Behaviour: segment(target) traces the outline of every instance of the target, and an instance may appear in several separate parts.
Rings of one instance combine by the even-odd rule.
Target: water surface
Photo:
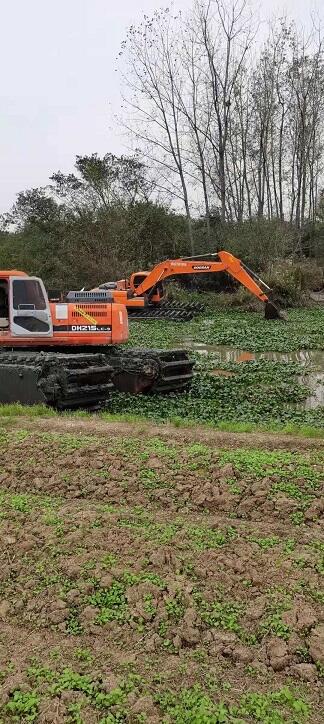
[[[251,352],[233,347],[224,345],[211,345],[195,342],[190,338],[183,339],[179,345],[184,348],[193,350],[203,355],[207,355],[212,353],[215,360],[215,367],[210,373],[215,376],[233,376],[234,372],[228,372],[218,368],[217,365],[218,360],[220,365],[224,363],[240,363],[255,360],[271,360],[276,362],[293,363],[297,363],[301,365],[305,368],[305,374],[299,377],[300,382],[308,387],[310,391],[309,395],[302,404],[304,409],[314,409],[324,405],[324,351],[320,350],[309,350],[303,349],[285,353],[268,351],[266,352]]]

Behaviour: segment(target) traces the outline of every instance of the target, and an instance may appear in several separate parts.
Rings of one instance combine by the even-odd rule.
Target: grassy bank
[[[226,420],[215,420],[207,422],[199,422],[194,418],[183,418],[170,415],[166,417],[156,415],[152,410],[152,416],[145,415],[145,410],[140,414],[133,412],[112,412],[106,409],[95,413],[84,411],[68,412],[60,413],[42,405],[29,407],[17,404],[7,405],[0,405],[0,427],[7,428],[16,423],[20,419],[30,420],[41,419],[65,419],[73,421],[97,419],[113,423],[136,423],[149,424],[151,420],[156,425],[172,424],[177,428],[196,428],[198,424],[203,428],[236,433],[279,433],[285,435],[305,438],[324,439],[324,427],[319,418],[316,425],[293,422],[281,423],[275,420],[270,420],[266,422],[257,422]],[[113,404],[121,404],[119,397]],[[125,409],[129,400],[125,400]]]

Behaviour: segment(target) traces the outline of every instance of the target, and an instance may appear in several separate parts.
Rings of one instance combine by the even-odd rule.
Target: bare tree
[[[254,41],[253,26],[247,0],[196,0],[193,9],[184,17],[165,11],[156,12],[151,20],[147,16],[139,27],[130,29],[122,54],[126,64],[125,74],[127,119],[125,125],[135,139],[143,158],[159,171],[158,186],[177,204],[182,203],[185,209],[192,252],[194,248],[191,217],[203,208],[208,233],[212,214],[216,213],[222,221],[240,221],[254,217],[284,220],[288,218],[301,230],[307,221],[315,221],[323,171],[324,91],[323,50],[320,35],[313,31],[306,42],[293,24],[283,19],[270,24],[269,37],[261,47]]]
[[[273,139],[275,107],[275,80],[276,46],[268,42],[260,57],[258,65],[252,75],[252,105],[253,109],[250,132],[250,149],[252,174],[257,203],[257,217],[264,217],[265,211],[270,218],[272,214],[272,195],[269,174],[269,166],[271,142],[272,140],[272,156],[273,154]]]
[[[251,112],[249,79],[246,67],[242,66],[241,70],[234,88],[232,105],[229,123],[228,145],[226,151],[226,168],[228,183],[228,206],[230,210],[230,218],[241,222],[247,215],[250,219],[252,215],[251,194],[250,183],[248,171],[248,163],[249,159],[248,150],[248,137]]]
[[[317,186],[317,180],[320,168],[320,161],[323,151],[322,139],[323,131],[324,91],[324,68],[323,47],[321,37],[317,38],[317,47],[311,51],[314,43],[314,35],[305,40],[295,33],[292,44],[292,58],[289,73],[289,86],[290,90],[289,109],[289,121],[293,130],[291,139],[292,151],[291,178],[291,207],[290,216],[300,230],[303,227],[306,219],[314,215],[317,203],[315,190]]]
[[[210,231],[210,210],[208,172],[206,162],[207,145],[210,131],[211,113],[210,108],[205,101],[207,94],[207,82],[204,64],[205,60],[197,32],[197,28],[190,22],[185,24],[182,35],[181,51],[185,88],[177,88],[177,100],[178,106],[185,120],[187,127],[189,143],[188,154],[188,161],[191,165],[193,174],[197,176],[197,183],[201,185],[203,194],[204,212],[208,235]]]
[[[127,70],[124,77],[128,92],[125,100],[128,110],[127,124],[140,145],[144,156],[158,166],[161,176],[158,185],[169,190],[175,177],[180,183],[181,193],[173,183],[173,192],[184,203],[188,224],[188,233],[193,252],[193,242],[190,203],[188,189],[188,174],[185,163],[187,137],[183,116],[178,105],[178,98],[183,88],[181,59],[177,51],[177,41],[174,26],[177,20],[175,17],[170,18],[169,11],[155,12],[153,18],[144,17],[143,23],[137,28],[130,28],[122,53],[126,56]]]
[[[226,5],[225,0],[209,0],[206,4],[202,3],[197,6],[202,41],[205,50],[209,74],[208,80],[209,90],[209,99],[212,111],[210,126],[208,137],[215,163],[214,172],[210,169],[212,182],[215,190],[219,197],[221,217],[223,221],[231,217],[231,207],[228,197],[228,190],[231,180],[228,175],[226,161],[230,132],[233,96],[247,54],[252,42],[251,23],[251,17],[247,10],[247,3],[243,0],[232,0]]]

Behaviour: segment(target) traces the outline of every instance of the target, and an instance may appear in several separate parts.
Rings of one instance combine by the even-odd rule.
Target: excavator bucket
[[[278,319],[285,320],[286,322],[286,318],[282,311],[272,302],[269,299],[265,304],[265,319]]]

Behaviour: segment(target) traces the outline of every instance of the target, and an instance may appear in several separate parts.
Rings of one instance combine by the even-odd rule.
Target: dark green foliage
[[[186,218],[153,200],[151,183],[145,167],[136,156],[118,156],[108,153],[101,157],[94,153],[88,156],[76,156],[75,171],[67,174],[58,171],[50,177],[51,184],[43,188],[28,189],[19,193],[11,211],[1,218],[3,230],[0,234],[0,268],[19,268],[43,277],[48,287],[71,289],[117,279],[153,265],[161,260],[191,254]],[[293,257],[297,244],[297,233],[294,225],[277,220],[253,219],[242,222],[222,224],[217,216],[212,222],[208,235],[204,219],[192,219],[193,240],[196,255],[226,249],[243,259],[252,269],[264,271],[267,278],[273,277],[279,293],[290,304],[300,298],[300,290],[291,286],[295,284],[294,271],[285,282],[284,276],[273,274],[272,261]],[[225,275],[200,275],[194,280],[182,277],[182,283],[191,289],[233,290],[237,286]],[[320,260],[324,255],[323,232],[324,223],[320,221],[316,227],[306,229],[300,244],[306,255]]]
[[[86,208],[81,215],[68,214],[62,219],[62,214],[45,226],[42,219],[26,224],[23,230],[8,234],[0,234],[0,268],[18,268],[42,277],[49,288],[60,288],[66,290],[83,286],[90,287],[101,282],[112,280],[128,275],[139,268],[145,268],[165,257],[178,256],[186,251],[184,218],[176,216],[157,204],[144,201],[139,201],[126,209],[122,204],[116,204],[96,211]]]
[[[101,158],[95,153],[89,156],[76,156],[76,173],[63,174],[60,170],[51,176],[52,184],[45,188],[30,189],[20,193],[10,212],[2,217],[2,227],[4,231],[0,234],[0,268],[19,268],[42,277],[48,287],[66,289],[86,287],[125,276],[141,268],[145,268],[165,257],[173,257],[186,253],[188,246],[186,238],[186,220],[149,199],[150,185],[146,177],[144,165],[135,157],[117,156],[108,153]]]

